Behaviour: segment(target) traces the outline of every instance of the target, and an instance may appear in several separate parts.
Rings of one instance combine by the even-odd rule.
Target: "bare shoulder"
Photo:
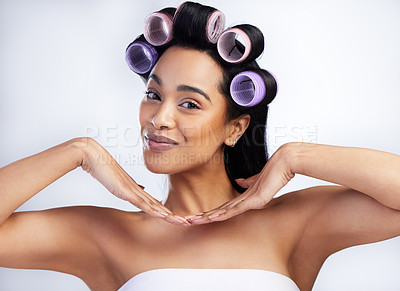
[[[305,228],[307,232],[303,234],[303,238],[310,235],[315,241],[315,236],[321,237],[328,236],[336,241],[329,244],[329,252],[334,252],[350,246],[379,241],[400,235],[400,211],[387,207],[369,196],[360,192],[344,186],[333,186],[320,186],[303,189],[295,192],[298,208],[296,212],[304,216]],[[346,242],[344,242],[339,238],[345,238]]]
[[[113,221],[115,217],[118,217],[119,211],[114,209],[89,206],[71,206],[34,211],[23,211],[13,213],[0,228],[0,254],[2,265],[22,268],[35,267],[36,259],[29,263],[26,259],[18,260],[19,257],[23,258],[25,253],[29,252],[33,257],[37,251],[37,256],[44,257],[54,252],[61,251],[67,251],[74,252],[73,248],[76,247],[76,251],[95,243],[95,235],[100,227],[107,225],[106,221]],[[82,245],[82,241],[86,242]]]
[[[108,284],[113,281],[113,276],[112,267],[102,251],[102,247],[106,242],[106,238],[112,236],[118,226],[124,224],[129,213],[119,210],[110,208],[89,206],[73,206],[34,211],[14,212],[0,228],[0,266],[13,268],[42,269],[58,271],[74,275],[82,279],[92,287],[97,287],[93,284]],[[95,273],[104,275],[104,282],[92,280]]]
[[[291,229],[295,232],[292,251],[290,256],[289,263],[292,275],[302,290],[311,290],[323,262],[332,254],[340,250],[351,246],[380,241],[400,235],[400,212],[383,205],[369,196],[347,187],[331,185],[333,186],[318,186],[304,189],[283,195],[282,202],[291,221],[296,224]]]

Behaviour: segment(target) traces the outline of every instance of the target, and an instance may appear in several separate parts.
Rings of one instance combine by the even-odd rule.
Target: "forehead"
[[[175,86],[183,84],[188,85],[195,85],[209,91],[218,90],[219,83],[222,79],[222,70],[218,64],[209,56],[205,53],[197,50],[178,47],[171,47],[162,55],[152,71],[155,74],[160,77],[164,86]]]

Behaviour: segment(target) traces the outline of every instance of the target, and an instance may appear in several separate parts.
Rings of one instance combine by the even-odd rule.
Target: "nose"
[[[173,128],[175,123],[173,115],[172,109],[167,106],[164,106],[168,104],[163,104],[156,113],[151,120],[151,122],[155,128],[160,129],[169,129]]]

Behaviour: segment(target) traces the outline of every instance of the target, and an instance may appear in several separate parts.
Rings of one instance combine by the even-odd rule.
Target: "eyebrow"
[[[203,96],[204,97],[212,104],[212,102],[208,95],[202,90],[198,88],[192,86],[184,85],[180,85],[177,87],[177,91],[182,92],[192,92],[197,93]],[[160,78],[155,74],[151,73],[148,78],[149,80],[152,79],[160,86],[162,86],[162,82]]]

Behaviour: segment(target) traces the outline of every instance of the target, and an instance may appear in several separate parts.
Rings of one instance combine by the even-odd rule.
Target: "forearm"
[[[289,163],[291,172],[308,176],[338,184],[351,188],[370,196],[385,205],[394,209],[400,210],[400,156],[393,154],[381,151],[363,148],[337,146],[307,143],[293,142],[288,144],[287,148],[289,149],[291,158]]]
[[[65,174],[80,166],[83,157],[82,150],[82,146],[85,140],[77,138],[66,142],[48,149],[39,153],[14,162],[0,169],[0,225],[20,206],[44,188]]]

